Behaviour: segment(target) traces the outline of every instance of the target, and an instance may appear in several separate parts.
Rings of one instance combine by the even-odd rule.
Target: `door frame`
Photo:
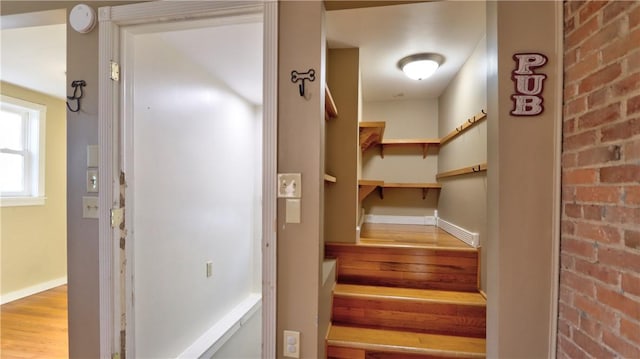
[[[259,1],[149,2],[99,8],[99,15],[99,163],[99,183],[103,184],[99,193],[99,274],[100,358],[111,358],[113,354],[133,349],[134,341],[125,339],[131,338],[131,329],[127,324],[126,317],[131,310],[132,288],[124,282],[131,282],[130,277],[121,282],[121,268],[126,262],[126,251],[121,249],[120,241],[126,241],[126,231],[111,227],[111,209],[125,209],[120,197],[121,186],[120,179],[124,154],[120,153],[124,102],[127,98],[123,81],[111,80],[111,62],[121,63],[121,27],[133,25],[149,24],[180,20],[197,20],[258,13],[263,13],[263,117],[262,250],[262,358],[272,358],[276,357],[276,244],[276,198],[277,144],[277,86],[278,4],[274,1]]]

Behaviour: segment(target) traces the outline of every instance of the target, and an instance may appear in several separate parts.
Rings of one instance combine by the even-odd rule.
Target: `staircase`
[[[478,291],[478,250],[470,247],[437,228],[427,226],[375,225],[375,230],[363,231],[360,244],[326,243],[326,257],[337,258],[337,283],[333,292],[331,326],[327,339],[327,357],[350,359],[485,358],[486,301]]]

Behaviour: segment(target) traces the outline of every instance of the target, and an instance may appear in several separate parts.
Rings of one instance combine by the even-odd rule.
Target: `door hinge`
[[[124,208],[112,208],[110,211],[110,217],[111,227],[114,228],[118,228],[123,223],[124,215]]]
[[[118,63],[113,61],[111,61],[110,64],[111,71],[110,72],[110,79],[114,81],[119,81],[120,73],[120,67]]]

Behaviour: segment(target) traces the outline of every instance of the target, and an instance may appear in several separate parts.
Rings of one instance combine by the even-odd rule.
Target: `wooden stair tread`
[[[469,246],[444,246],[430,243],[410,242],[399,242],[377,238],[360,238],[360,243],[355,244],[340,242],[326,242],[326,246],[349,248],[347,247],[352,247],[353,251],[364,250],[372,250],[379,249],[383,251],[387,249],[391,250],[395,249],[400,250],[416,250],[436,252],[457,252],[473,254],[477,253],[477,249]]]
[[[356,348],[374,351],[391,352],[457,358],[485,358],[486,339],[475,338],[441,335],[377,329],[340,326],[333,325],[330,330],[327,339],[327,346]]]
[[[351,297],[355,296],[379,299],[415,301],[424,302],[431,302],[448,303],[481,306],[486,306],[486,301],[480,293],[423,289],[361,285],[345,284],[337,283],[334,289],[334,296],[340,296]]]

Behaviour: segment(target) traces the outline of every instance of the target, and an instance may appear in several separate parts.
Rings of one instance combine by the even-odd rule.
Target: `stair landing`
[[[469,245],[439,228],[435,226],[415,225],[389,224],[365,223],[361,232],[359,244],[364,245],[404,246],[420,246],[435,247],[472,249]]]

